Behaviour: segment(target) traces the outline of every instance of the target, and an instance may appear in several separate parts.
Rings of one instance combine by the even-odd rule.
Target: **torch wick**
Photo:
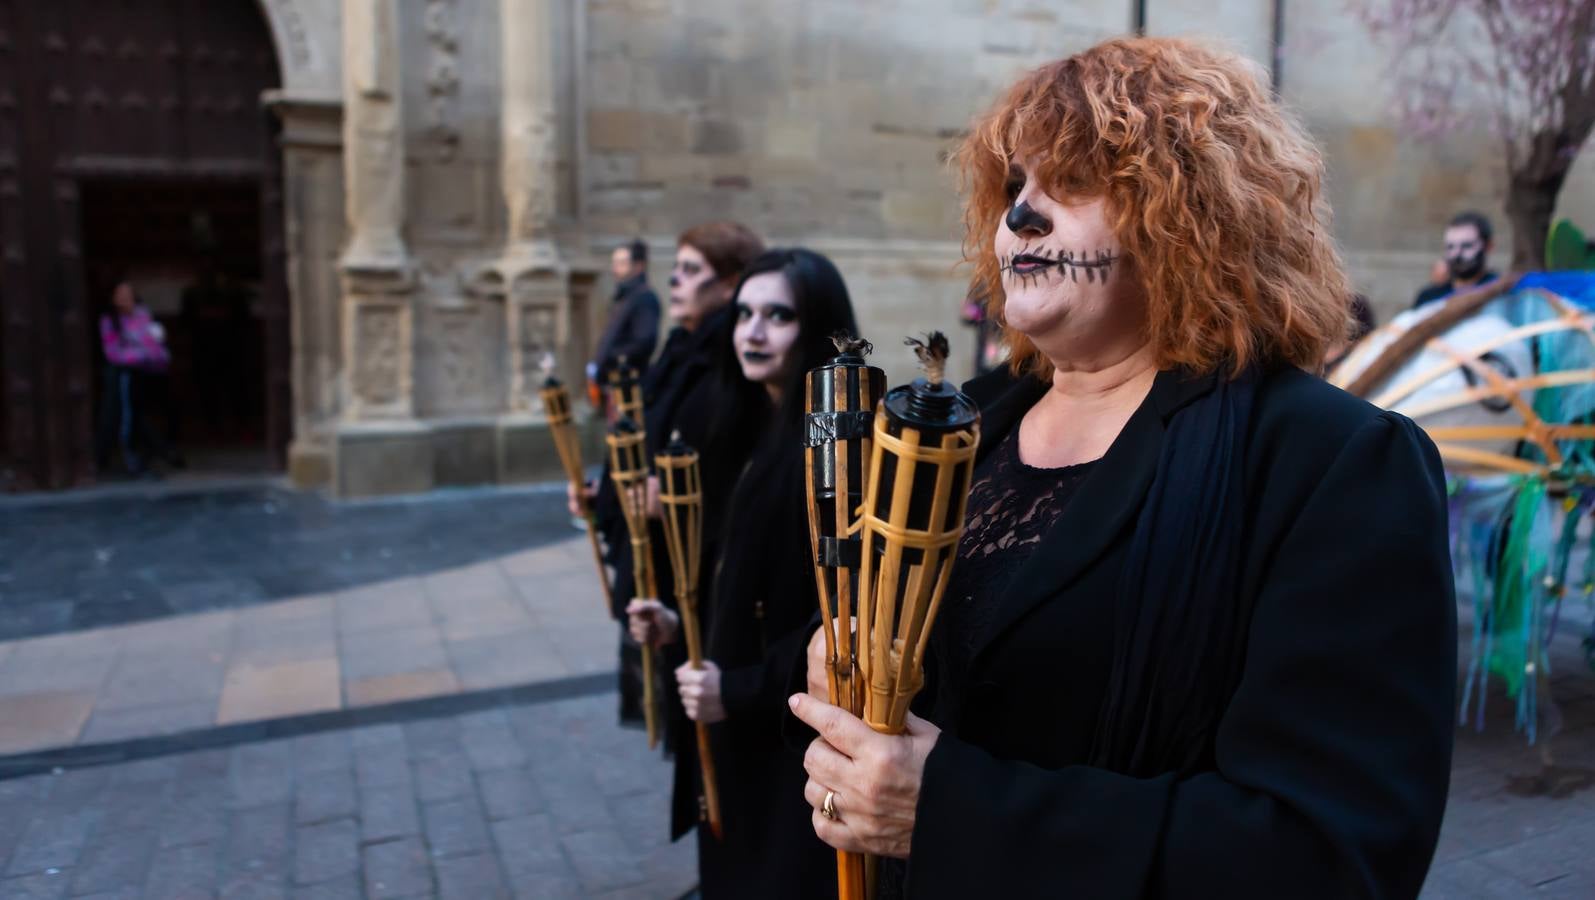
[[[913,348],[923,370],[927,383],[934,387],[942,384],[945,379],[946,363],[950,349],[948,340],[943,333],[936,331],[926,335],[923,341],[913,338],[906,338],[904,344]]]

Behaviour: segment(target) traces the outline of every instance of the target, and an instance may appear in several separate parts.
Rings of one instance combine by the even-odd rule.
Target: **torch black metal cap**
[[[616,420],[611,427],[611,433],[618,434],[635,434],[641,430],[637,423],[629,416],[623,415]]]
[[[949,353],[949,342],[941,332],[930,332],[924,340],[908,339],[904,343],[913,348],[927,374],[909,385],[890,390],[882,401],[889,422],[925,431],[943,433],[967,428],[979,420],[979,411],[975,403],[945,380],[945,366]]]
[[[909,385],[896,388],[888,392],[883,401],[884,410],[889,420],[923,431],[942,433],[969,428],[979,420],[980,414],[975,402],[946,382],[932,383],[921,377]]]
[[[563,386],[562,382],[556,377],[551,375],[546,377],[543,383],[543,389],[555,389]]]
[[[673,430],[668,443],[655,455],[669,457],[677,457],[688,456],[695,452],[692,447],[685,443],[679,430]]]

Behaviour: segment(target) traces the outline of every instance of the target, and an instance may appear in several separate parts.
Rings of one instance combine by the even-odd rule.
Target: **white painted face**
[[[718,280],[718,275],[700,251],[689,245],[683,244],[678,247],[671,275],[668,306],[671,317],[679,325],[692,331],[710,314],[721,307],[727,299],[729,288]]]
[[[780,272],[765,272],[747,279],[736,297],[736,323],[733,336],[734,346],[743,374],[748,380],[777,388],[786,381],[797,362],[795,350],[802,328],[787,279]]]
[[[1055,198],[1047,194],[1024,167],[1016,164],[1010,173],[1009,194],[1011,205],[994,238],[994,250],[1000,263],[1005,296],[1004,317],[1008,325],[1028,337],[1048,356],[1088,354],[1140,331],[1145,305],[1110,223],[1106,202],[1101,198]]]

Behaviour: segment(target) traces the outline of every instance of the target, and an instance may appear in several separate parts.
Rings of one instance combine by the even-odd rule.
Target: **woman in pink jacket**
[[[136,444],[142,441],[147,452],[168,456],[166,444],[151,426],[143,411],[147,377],[166,373],[170,360],[162,327],[138,300],[132,285],[125,281],[118,283],[112,293],[111,308],[99,321],[101,343],[105,358],[105,391],[100,412],[97,440],[97,455],[100,469],[105,471],[111,442],[115,440],[129,474],[142,474],[147,471],[145,459],[139,453]]]

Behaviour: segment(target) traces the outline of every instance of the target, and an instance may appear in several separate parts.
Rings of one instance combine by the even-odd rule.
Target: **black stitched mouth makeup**
[[[1033,284],[1055,272],[1064,278],[1065,272],[1071,282],[1078,283],[1082,277],[1089,283],[1106,282],[1114,264],[1120,256],[1110,250],[1099,250],[1089,254],[1083,251],[1059,250],[1026,245],[1001,263],[1000,271],[1027,284]]]

